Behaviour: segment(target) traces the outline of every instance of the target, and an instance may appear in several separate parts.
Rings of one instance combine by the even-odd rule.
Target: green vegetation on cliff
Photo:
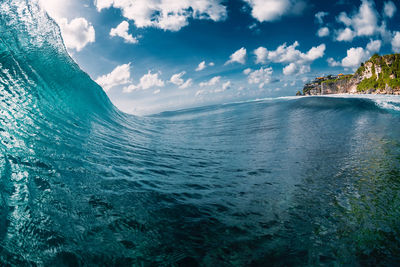
[[[387,85],[393,89],[397,89],[400,88],[400,54],[396,54],[381,56],[375,54],[366,62],[362,64],[360,68],[356,72],[357,75],[363,75],[367,71],[367,67],[371,66],[372,77],[363,79],[359,85],[357,86],[357,90],[361,92],[372,89],[374,90],[379,89],[385,89]],[[377,74],[377,67],[381,68],[381,72]]]
[[[348,74],[350,75],[345,75],[341,76],[336,79],[329,79],[322,82],[322,84],[329,84],[327,85],[333,84],[339,81],[345,80],[349,80],[354,77],[352,76],[354,75]]]

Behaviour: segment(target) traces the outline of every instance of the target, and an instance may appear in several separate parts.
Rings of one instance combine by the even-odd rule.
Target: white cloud
[[[189,87],[193,84],[193,80],[191,78],[187,80],[183,83],[183,84],[178,87],[181,89],[185,89]]]
[[[216,76],[212,78],[209,81],[205,82],[201,82],[199,85],[200,87],[213,86],[220,82],[221,78],[221,76]]]
[[[392,48],[393,51],[397,53],[400,53],[400,31],[399,33],[398,31],[394,33],[394,36],[391,42]]]
[[[180,89],[185,89],[192,85],[192,79],[189,79],[185,81],[182,77],[187,73],[184,70],[183,72],[175,74],[171,76],[170,81],[171,83],[176,85],[179,86]]]
[[[318,36],[321,37],[325,37],[329,36],[330,32],[329,28],[327,27],[323,27],[319,29],[317,33]]]
[[[304,62],[310,62],[314,61],[319,58],[323,57],[326,49],[326,45],[324,44],[322,44],[316,47],[312,47],[305,55],[303,54],[304,53],[300,54],[301,60],[299,61]]]
[[[247,56],[247,51],[243,46],[242,48],[238,50],[231,55],[229,60],[224,65],[236,62],[241,64],[245,64]]]
[[[385,2],[384,7],[384,15],[387,17],[392,18],[397,10],[397,8],[395,4],[391,1],[387,1],[389,2]]]
[[[286,66],[283,70],[284,75],[291,75],[295,73],[297,69],[296,64],[294,63],[290,63],[290,64]]]
[[[231,81],[227,81],[223,83],[221,88],[218,88],[214,90],[210,91],[210,92],[214,93],[218,93],[223,92],[231,88]]]
[[[159,89],[156,90],[152,93],[155,94],[155,95],[160,93],[162,91]]]
[[[70,49],[74,49],[79,52],[84,48],[87,44],[95,42],[95,31],[93,26],[84,18],[76,18],[68,22],[67,18],[62,18],[58,20],[58,21],[64,41],[66,47]]]
[[[356,48],[351,48],[348,50],[347,51],[347,55],[342,61],[342,66],[344,67],[348,67],[353,68],[357,67],[364,61],[368,59],[368,57],[369,57],[364,49],[360,47]]]
[[[112,28],[110,32],[110,36],[114,37],[117,36],[123,38],[126,43],[129,43],[134,44],[138,43],[138,39],[134,37],[130,34],[128,33],[129,27],[129,23],[126,21],[122,21],[116,28]]]
[[[70,22],[66,17],[70,8],[70,1],[54,0],[39,0],[41,7],[45,9],[48,14],[57,22],[60,27],[62,36],[66,47],[77,51],[81,51],[87,44],[95,42],[95,30],[93,26],[86,19],[82,17],[72,19]]]
[[[293,63],[290,64],[284,68],[283,69],[283,74],[287,76],[288,75],[292,75],[296,74],[297,75],[306,73],[310,72],[311,68],[310,65],[300,65]]]
[[[113,0],[95,0],[95,4],[97,8],[98,11],[102,11],[100,10],[104,9],[108,8],[112,6],[114,2]]]
[[[326,48],[325,44],[322,44],[317,47],[311,48],[307,53],[303,53],[296,49],[299,45],[297,41],[289,46],[285,43],[280,46],[274,51],[268,51],[267,59],[275,63],[290,63],[294,62],[303,63],[313,61],[323,56]]]
[[[182,76],[186,74],[186,73],[184,70],[183,72],[175,74],[171,76],[170,81],[172,83],[179,86],[183,84],[184,83],[184,79],[183,81]]]
[[[326,12],[321,11],[315,14],[315,18],[316,18],[318,23],[321,24],[323,24],[323,18],[329,14],[330,13]]]
[[[96,82],[101,86],[102,86],[105,91],[107,91],[116,86],[123,85],[129,83],[131,78],[130,73],[130,64],[122,64],[124,65],[117,66],[111,73],[101,76],[96,79]]]
[[[150,27],[156,27],[164,30],[177,31],[188,24],[190,19],[207,19],[215,21],[219,21],[225,19],[227,14],[226,7],[220,3],[220,0],[198,0],[194,1],[186,0],[179,1],[167,0],[137,0],[133,1],[125,0],[96,0],[95,4],[99,12],[103,9],[114,7],[114,8],[121,9],[123,16],[129,20],[133,20],[137,28]]]
[[[57,21],[62,18],[66,16],[65,11],[69,9],[69,1],[57,0],[39,0],[40,5],[42,6],[51,17]]]
[[[255,53],[256,57],[255,63],[258,64],[265,64],[267,59],[268,54],[268,50],[267,49],[263,47],[260,47],[254,50],[254,55]]]
[[[340,66],[347,68],[351,68],[354,69],[359,67],[361,63],[367,60],[375,53],[379,52],[380,48],[381,48],[382,42],[379,40],[371,40],[367,45],[366,49],[359,47],[355,48],[351,48],[347,50],[347,56],[340,61],[341,62],[336,61],[332,58],[328,58],[328,64],[333,67]]]
[[[207,62],[203,61],[200,63],[199,63],[198,67],[194,70],[196,71],[201,71],[205,69],[206,67],[206,63]]]
[[[382,45],[382,42],[379,40],[371,40],[367,45],[366,49],[372,54],[375,53],[379,52]]]
[[[299,14],[303,11],[306,6],[304,1],[286,0],[243,0],[248,3],[251,8],[251,15],[260,22],[273,21],[280,19],[283,16],[289,14]]]
[[[351,41],[354,37],[367,36],[371,36],[377,33],[380,33],[381,31],[378,26],[378,14],[375,8],[374,2],[370,0],[362,0],[361,6],[360,6],[358,11],[352,16],[348,16],[346,12],[342,12],[337,18],[338,21],[347,27],[338,31],[336,41]]]
[[[352,30],[350,28],[346,28],[338,31],[337,34],[336,40],[339,41],[352,41],[356,35],[356,33]]]
[[[276,50],[272,51],[267,51],[266,59],[272,62],[277,63],[288,64],[283,70],[284,74],[288,75],[296,73],[301,74],[305,73],[310,71],[310,64],[317,59],[321,58],[325,55],[326,45],[322,44],[316,47],[312,47],[306,54],[296,48],[300,45],[296,40],[292,45],[288,45],[285,43],[279,46]]]
[[[242,72],[246,75],[248,75],[252,70],[253,69],[247,68]]]
[[[148,73],[141,77],[139,84],[135,85],[133,84],[123,88],[123,92],[128,93],[138,90],[146,90],[150,88],[157,87],[162,87],[166,84],[159,77],[159,73],[151,73],[151,71],[148,71]]]
[[[211,62],[207,65],[211,66],[215,66],[215,63],[213,62]]]
[[[220,93],[225,91],[231,88],[231,81],[227,81],[220,85],[221,79],[221,77],[220,76],[216,76],[206,82],[200,83],[200,87],[212,87],[207,90],[205,89],[198,90],[196,93],[196,96],[204,95],[205,94]]]
[[[231,86],[231,81],[226,81],[228,82],[223,83],[222,87],[223,91],[224,91],[230,88]]]
[[[334,67],[341,66],[341,62],[336,61],[332,58],[328,58],[327,61],[329,65],[329,66]]]
[[[207,91],[205,90],[198,90],[195,95],[197,97],[207,93]]]
[[[272,75],[273,71],[271,67],[264,67],[266,68],[261,67],[261,68],[257,70],[251,71],[248,74],[248,83],[251,84],[257,84],[259,88],[263,88],[265,84],[267,84],[271,82]]]

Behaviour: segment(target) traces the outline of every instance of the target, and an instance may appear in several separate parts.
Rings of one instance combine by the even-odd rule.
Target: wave
[[[374,103],[377,107],[387,110],[396,112],[400,111],[400,96],[396,95],[390,95],[368,94],[335,94],[337,95],[333,95],[319,96],[320,97],[336,98],[355,99],[365,99],[370,101]],[[309,97],[316,97],[314,96],[306,96]]]
[[[148,117],[136,117],[122,113],[112,104],[104,92],[71,58],[65,48],[57,25],[39,6],[36,0],[3,0],[0,4],[0,261],[6,265],[83,266],[100,265],[181,265],[185,266],[244,265],[319,265],[323,259],[326,264],[365,262],[369,250],[375,258],[400,255],[398,248],[385,240],[393,240],[399,234],[393,218],[397,218],[399,203],[390,196],[399,196],[397,180],[400,167],[398,162],[399,118],[387,110],[398,110],[400,101],[394,97],[303,97],[269,98],[168,112]],[[374,203],[384,205],[384,212],[371,219],[366,217]],[[373,229],[355,229],[355,225],[370,225]],[[371,232],[376,233],[376,240],[371,243]],[[364,203],[370,198],[375,198],[373,202]]]

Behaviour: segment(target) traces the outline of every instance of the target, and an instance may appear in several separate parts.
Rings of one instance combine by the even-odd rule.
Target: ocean
[[[347,265],[356,266],[397,265],[400,258],[400,97],[391,96],[289,97],[210,106],[169,112],[143,117],[124,114],[114,107],[101,88],[73,62],[64,48],[58,27],[38,6],[35,1],[5,0],[0,3],[0,264],[6,266],[335,266]]]

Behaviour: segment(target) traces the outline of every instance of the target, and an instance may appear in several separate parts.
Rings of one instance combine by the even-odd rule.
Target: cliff
[[[317,78],[304,86],[302,94],[298,91],[297,95],[316,95],[339,94],[343,94],[347,93],[352,94],[393,94],[400,95],[400,54],[394,54],[382,56],[376,54],[369,59],[369,60],[362,64],[354,74],[346,75],[340,74],[336,76],[331,75]]]

